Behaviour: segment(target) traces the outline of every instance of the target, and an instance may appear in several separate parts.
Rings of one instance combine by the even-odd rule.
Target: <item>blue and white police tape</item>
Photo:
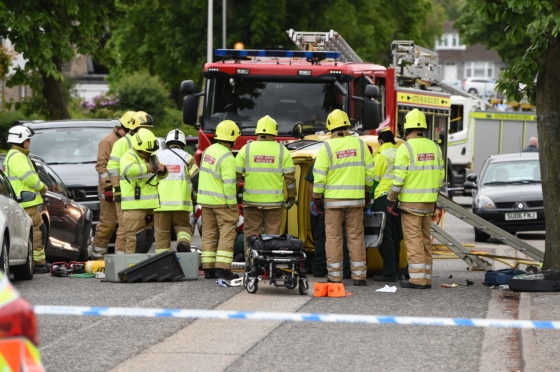
[[[176,318],[230,319],[264,320],[281,321],[315,322],[354,323],[382,324],[440,326],[483,327],[522,328],[541,329],[560,329],[560,321],[513,320],[505,319],[479,319],[457,318],[423,317],[340,314],[269,312],[236,311],[216,310],[176,309],[106,307],[64,306],[58,306],[38,305],[34,307],[36,314],[47,315],[64,315],[118,317]]]

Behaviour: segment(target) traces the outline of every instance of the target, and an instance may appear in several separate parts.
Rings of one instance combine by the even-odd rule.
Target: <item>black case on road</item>
[[[120,280],[127,283],[142,282],[148,282],[177,281],[184,280],[185,276],[176,256],[175,252],[164,252],[142,261],[135,265],[118,273]]]

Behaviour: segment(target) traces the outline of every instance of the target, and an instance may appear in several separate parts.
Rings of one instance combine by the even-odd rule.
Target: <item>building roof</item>
[[[481,61],[489,61],[497,63],[503,63],[497,52],[490,50],[486,48],[481,44],[478,43],[471,46],[469,46],[464,50],[445,50],[447,49],[438,50],[439,59],[440,63],[451,62],[458,62]]]

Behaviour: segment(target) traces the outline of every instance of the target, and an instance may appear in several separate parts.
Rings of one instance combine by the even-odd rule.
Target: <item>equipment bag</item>
[[[248,243],[251,248],[260,251],[275,251],[279,250],[294,251],[302,251],[304,245],[303,241],[296,238],[288,234],[282,235],[260,234],[262,235],[252,236],[248,237]]]
[[[526,274],[526,272],[522,270],[514,269],[503,269],[501,270],[490,270],[486,271],[483,284],[489,286],[505,285],[508,284],[508,280],[518,275]]]
[[[516,276],[508,281],[509,288],[513,291],[522,292],[553,292],[560,291],[560,270],[546,270],[540,273]]]

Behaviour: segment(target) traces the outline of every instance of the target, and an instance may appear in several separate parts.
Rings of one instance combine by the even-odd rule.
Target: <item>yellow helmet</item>
[[[153,132],[148,129],[144,128],[140,128],[136,134],[132,138],[132,145],[134,149],[138,151],[142,151],[152,153],[158,150],[159,146],[157,139]]]
[[[327,130],[330,131],[344,127],[348,127],[352,125],[351,124],[347,114],[343,111],[339,109],[335,109],[328,115],[326,123]]]
[[[154,126],[154,122],[152,116],[143,111],[139,111],[136,113],[139,120],[139,126],[143,128],[151,128]]]
[[[121,126],[127,129],[132,130],[136,129],[139,125],[137,114],[135,111],[128,111],[123,114],[119,120]]]
[[[215,133],[215,139],[228,142],[234,142],[240,135],[240,129],[234,121],[230,120],[224,120],[217,125]]]
[[[265,134],[277,136],[278,134],[278,125],[276,121],[268,115],[265,116],[258,120],[255,132],[256,135],[263,134]]]
[[[424,113],[417,109],[414,109],[408,113],[407,114],[405,118],[404,128],[405,130],[410,129],[427,129],[427,126],[426,117]]]

